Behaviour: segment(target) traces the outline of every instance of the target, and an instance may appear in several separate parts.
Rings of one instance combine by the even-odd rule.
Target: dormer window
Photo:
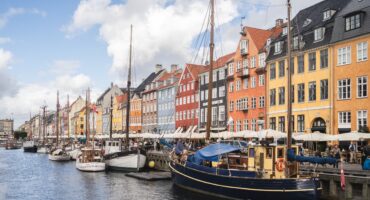
[[[329,10],[331,9],[324,11],[323,14],[323,21],[325,21],[331,19],[331,18],[335,13],[337,11],[333,10]]]
[[[358,14],[352,15],[345,18],[345,30],[348,31],[356,29],[361,27],[361,17],[359,12]]]
[[[240,53],[243,55],[248,54],[248,40],[244,40],[246,39],[240,41]]]
[[[314,30],[314,39],[315,43],[316,41],[320,41],[324,39],[325,32],[325,28],[323,27],[321,27]]]
[[[278,42],[276,42],[275,45],[275,54],[278,54],[282,52],[282,41]]]
[[[268,46],[270,46],[271,42],[271,38],[268,38],[266,44]]]
[[[282,31],[282,35],[285,36],[283,35],[287,35],[288,31],[288,27],[284,27]]]
[[[294,38],[293,36],[293,49],[296,50],[299,48],[299,36],[295,36]]]
[[[309,25],[312,21],[311,19],[306,19],[303,24],[303,27],[305,27]]]

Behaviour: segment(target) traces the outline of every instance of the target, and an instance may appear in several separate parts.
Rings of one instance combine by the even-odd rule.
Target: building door
[[[312,125],[311,132],[313,132],[317,131],[321,133],[326,133],[326,122],[320,117],[316,118],[315,118]]]

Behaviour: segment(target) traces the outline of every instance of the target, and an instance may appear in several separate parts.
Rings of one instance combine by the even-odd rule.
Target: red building
[[[192,131],[197,130],[199,111],[199,80],[198,75],[203,69],[204,71],[204,66],[200,65],[190,64],[186,64],[186,66],[180,78],[180,79],[176,95],[176,121],[175,126],[176,124],[176,130],[182,130],[182,132],[186,132],[187,130]]]

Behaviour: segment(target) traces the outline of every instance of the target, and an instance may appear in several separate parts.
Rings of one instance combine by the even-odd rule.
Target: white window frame
[[[361,42],[357,44],[357,62],[367,61],[368,59],[368,43],[367,41],[365,42]]]
[[[321,28],[316,28],[314,31],[314,40],[315,42],[320,41],[324,39],[325,32],[325,28],[323,27],[319,27]]]
[[[265,97],[264,96],[260,96],[259,99],[259,106],[260,108],[264,108],[265,106]]]
[[[351,84],[351,79],[347,78],[349,79],[344,79],[338,80],[337,87],[338,95],[338,99],[341,100],[351,99],[351,91],[352,93]]]
[[[261,68],[265,67],[266,63],[265,64],[266,54],[264,53],[262,53],[258,55],[258,66]]]
[[[357,98],[364,98],[368,97],[368,77],[366,76],[359,76],[361,77],[357,77]],[[364,91],[367,94],[363,95]],[[361,84],[360,82],[361,79]]]
[[[338,48],[337,53],[338,53],[337,58],[337,66],[348,65],[346,64],[351,64],[351,46],[345,46],[347,47]]]
[[[351,112],[347,111],[342,111],[338,112],[338,128],[351,128]]]
[[[256,86],[256,77],[252,76],[251,79],[251,88],[255,88]]]
[[[236,86],[235,90],[238,91],[241,89],[241,80],[239,79],[237,80],[236,81]]]
[[[368,126],[368,114],[367,110],[358,110],[357,113],[357,130],[361,129],[360,128],[360,126]]]
[[[257,76],[259,77],[259,86],[264,86],[265,84],[265,77],[263,73],[262,75]]]

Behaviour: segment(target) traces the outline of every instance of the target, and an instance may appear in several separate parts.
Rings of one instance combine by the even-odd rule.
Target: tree
[[[20,138],[24,139],[25,138],[27,137],[27,132],[23,131],[15,131],[14,133],[14,137],[18,140]]]

